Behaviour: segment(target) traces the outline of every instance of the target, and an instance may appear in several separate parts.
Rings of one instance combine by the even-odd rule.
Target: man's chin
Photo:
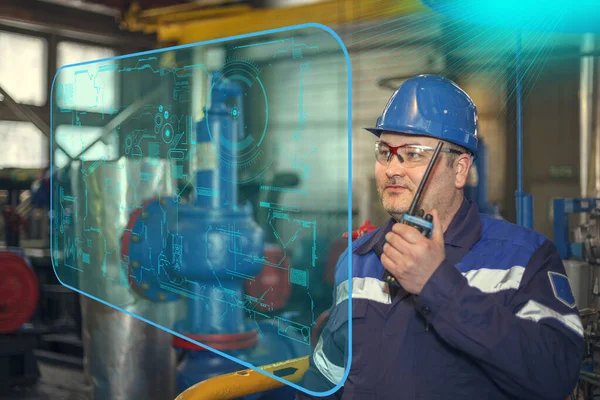
[[[408,209],[408,206],[401,206],[393,204],[389,204],[383,203],[383,207],[387,213],[396,218],[400,216],[405,213]]]
[[[397,198],[397,197],[384,196],[382,203],[384,209],[396,212],[396,210],[403,210],[400,212],[404,212],[409,209],[410,204],[410,200]]]

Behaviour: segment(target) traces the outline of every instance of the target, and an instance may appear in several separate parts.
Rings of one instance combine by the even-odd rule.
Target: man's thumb
[[[433,218],[432,222],[433,224],[433,229],[431,238],[436,242],[440,243],[444,243],[443,232],[442,225],[437,210],[433,210],[432,209],[431,214]]]

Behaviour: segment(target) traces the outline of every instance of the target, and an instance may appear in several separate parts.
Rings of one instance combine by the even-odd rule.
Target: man
[[[331,392],[326,398],[351,400],[392,399],[478,399],[495,400],[514,399],[541,400],[564,399],[576,385],[584,346],[582,325],[561,259],[552,243],[536,232],[480,214],[475,204],[463,197],[463,189],[477,149],[477,111],[469,96],[451,81],[441,77],[422,75],[408,80],[395,92],[371,132],[377,135],[375,176],[382,205],[392,218],[382,227],[355,240],[352,245],[352,363],[347,369],[348,313],[347,274],[348,250],[340,257],[336,270],[336,289],[329,319],[317,343],[301,385],[315,393]],[[397,222],[408,209],[437,144],[441,139],[444,145],[425,189],[420,207],[433,216],[432,238],[426,238],[414,228]],[[381,278],[387,269],[401,286],[388,283]],[[324,398],[298,392],[297,399]]]

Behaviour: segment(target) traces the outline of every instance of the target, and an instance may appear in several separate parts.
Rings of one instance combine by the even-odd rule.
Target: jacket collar
[[[466,253],[480,238],[482,228],[480,216],[477,206],[472,200],[464,199],[457,213],[456,213],[444,235],[445,244],[453,247],[460,248],[462,253]],[[379,257],[383,252],[383,247],[385,243],[385,235],[392,230],[393,225],[397,222],[391,217],[374,235],[355,249],[354,254],[363,255],[373,250]]]

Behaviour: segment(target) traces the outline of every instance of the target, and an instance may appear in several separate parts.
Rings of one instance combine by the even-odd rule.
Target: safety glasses
[[[419,145],[406,145],[394,147],[382,142],[378,141],[375,144],[375,156],[377,161],[384,166],[388,166],[391,161],[394,154],[405,168],[412,168],[427,165],[430,161],[434,151],[435,151],[435,147]],[[462,152],[458,150],[443,148],[439,151],[443,152],[457,154],[462,154]]]

